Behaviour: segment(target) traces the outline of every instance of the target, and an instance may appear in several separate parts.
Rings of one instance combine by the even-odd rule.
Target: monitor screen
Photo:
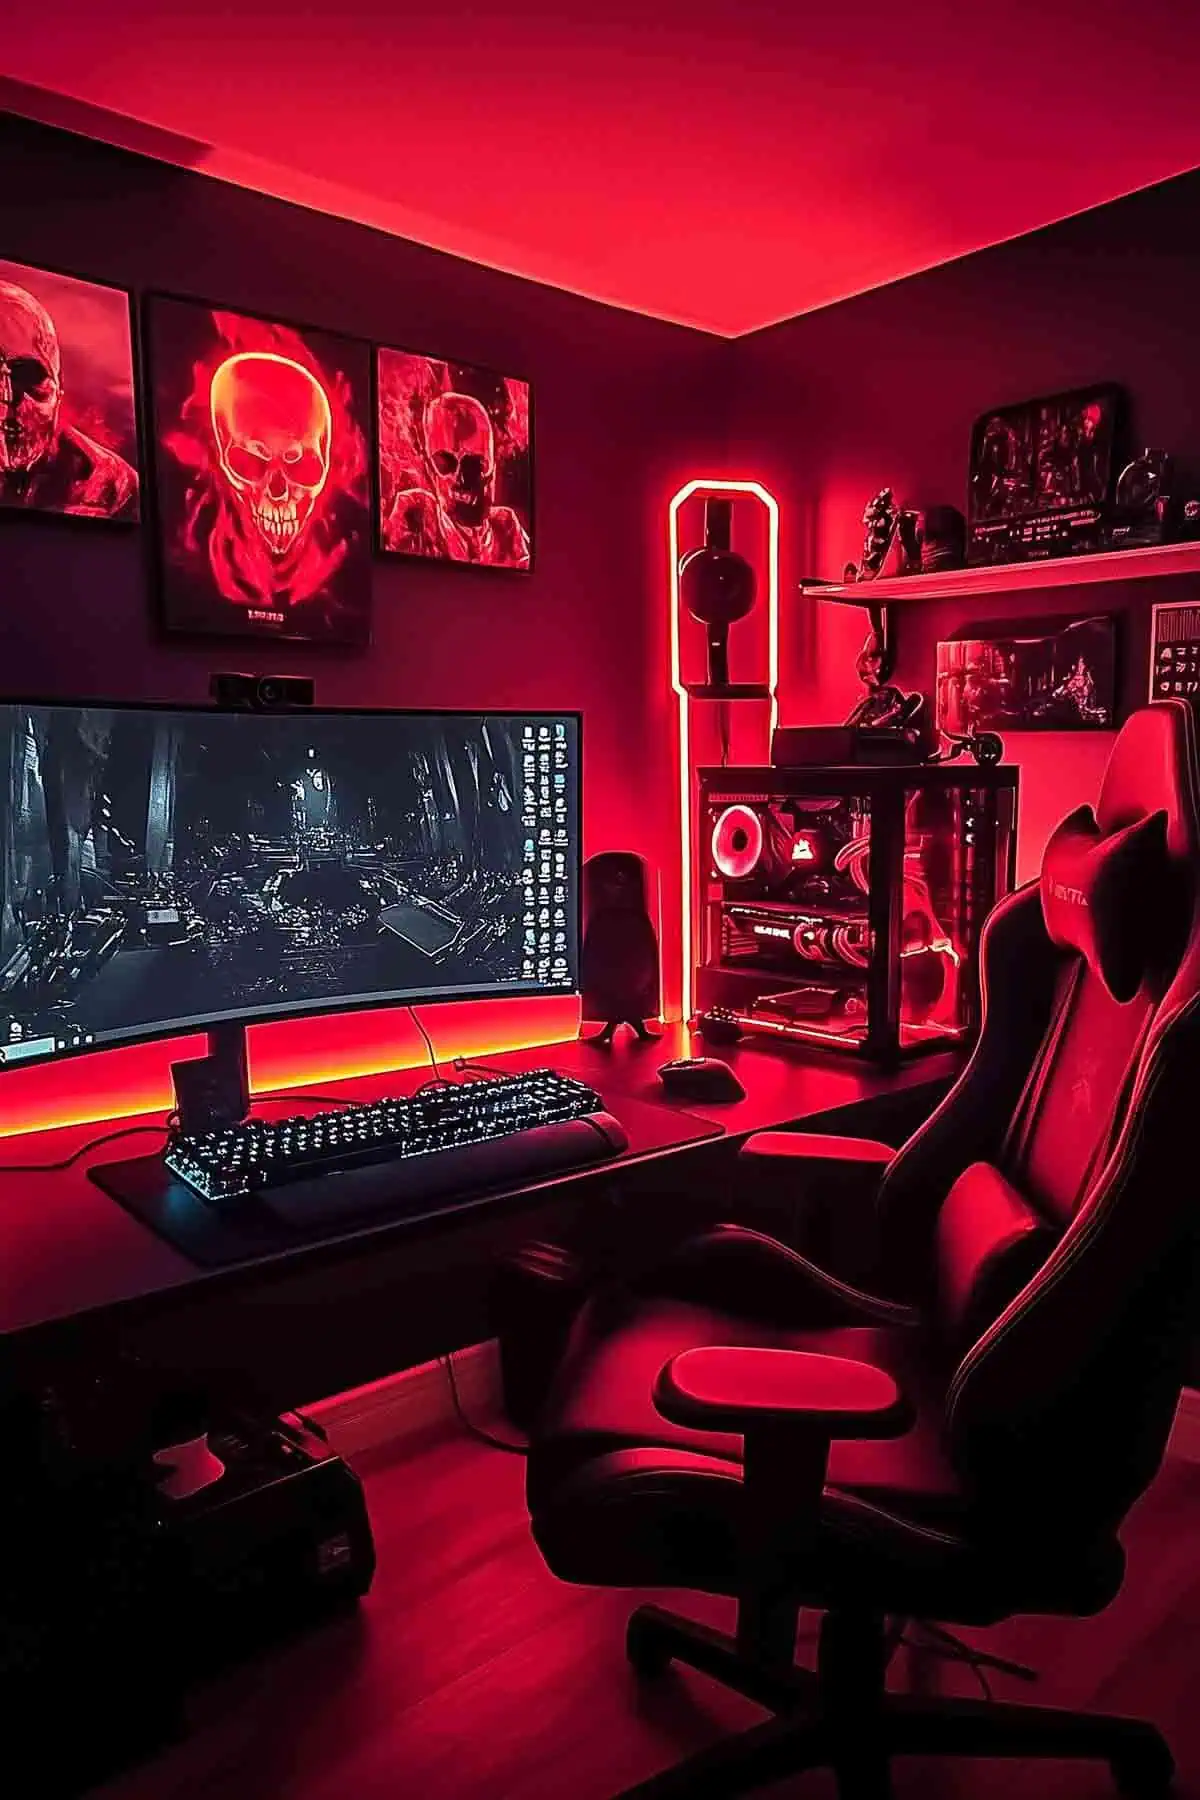
[[[7,1068],[111,1044],[218,1024],[356,1007],[502,995],[569,993],[577,988],[580,833],[580,722],[578,716],[299,711],[284,713],[0,702],[0,1066]]]

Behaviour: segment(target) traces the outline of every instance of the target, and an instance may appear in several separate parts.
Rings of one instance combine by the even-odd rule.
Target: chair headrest
[[[1167,845],[1171,858],[1191,864],[1200,852],[1200,801],[1197,796],[1196,731],[1191,705],[1186,701],[1174,699],[1151,703],[1132,714],[1117,734],[1102,781],[1095,811],[1099,829],[1106,836],[1160,810],[1166,813]]]
[[[1157,949],[1146,927],[1158,912],[1157,897],[1175,879],[1167,851],[1166,813],[1162,810],[1104,836],[1090,806],[1081,806],[1059,825],[1046,846],[1041,873],[1042,908],[1047,932],[1053,943],[1079,951],[1115,1000],[1123,1004],[1136,996]]]
[[[1054,943],[1079,951],[1118,1003],[1132,999],[1149,973],[1174,967],[1182,946],[1181,897],[1190,890],[1200,842],[1194,722],[1189,704],[1174,700],[1154,703],[1133,714],[1118,734],[1105,772],[1095,813],[1085,805],[1067,817],[1052,835],[1043,858],[1041,892],[1046,931]]]

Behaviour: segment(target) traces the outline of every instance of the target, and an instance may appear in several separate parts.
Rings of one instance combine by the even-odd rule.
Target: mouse
[[[688,1057],[666,1062],[659,1067],[658,1074],[665,1091],[673,1097],[716,1102],[733,1102],[745,1097],[745,1089],[731,1067],[720,1059],[709,1057]]]

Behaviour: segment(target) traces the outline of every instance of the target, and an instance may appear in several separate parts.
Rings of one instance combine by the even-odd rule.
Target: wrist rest
[[[443,1196],[451,1201],[488,1188],[612,1159],[628,1149],[628,1136],[617,1119],[603,1112],[540,1126],[473,1144],[463,1145],[424,1156],[382,1161],[342,1171],[332,1169],[272,1188],[255,1197],[254,1204],[289,1226],[302,1229],[382,1214],[399,1219]]]

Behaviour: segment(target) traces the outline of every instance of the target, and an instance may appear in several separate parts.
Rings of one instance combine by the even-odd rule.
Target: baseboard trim
[[[1167,1450],[1167,1456],[1182,1461],[1200,1463],[1200,1390],[1189,1387],[1182,1392]]]
[[[324,1399],[302,1409],[322,1426],[338,1453],[350,1457],[379,1447],[427,1438],[457,1426],[444,1363],[439,1360],[408,1369],[381,1381]],[[463,1409],[475,1417],[495,1417],[500,1405],[499,1357],[495,1339],[456,1352],[453,1359],[456,1382]],[[1183,1389],[1166,1454],[1174,1460],[1200,1464],[1200,1389]]]
[[[396,1373],[380,1381],[310,1404],[302,1410],[320,1425],[339,1454],[349,1457],[386,1445],[397,1446],[436,1435],[457,1423],[444,1362],[437,1360]],[[494,1417],[500,1398],[498,1347],[494,1339],[454,1353],[454,1374],[462,1406],[471,1416]]]

